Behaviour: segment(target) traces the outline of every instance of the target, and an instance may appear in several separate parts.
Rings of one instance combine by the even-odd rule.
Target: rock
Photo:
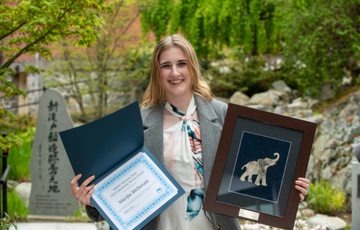
[[[100,221],[102,222],[94,222],[95,226],[96,226],[97,230],[109,230],[110,228],[109,224],[105,221]]]
[[[313,210],[309,209],[305,209],[301,211],[302,216],[307,217],[307,218],[315,216],[315,212]]]
[[[306,118],[312,116],[313,112],[311,109],[307,109],[309,110],[297,110],[295,114],[297,114],[295,115],[302,118]]]
[[[16,181],[11,180],[7,180],[7,187],[9,191],[11,191],[15,189],[18,184],[18,182]]]
[[[271,86],[272,89],[287,92],[285,93],[291,94],[291,89],[283,80],[279,80],[274,82],[273,82]]]
[[[273,112],[279,114],[283,115],[287,115],[288,114],[288,110],[287,106],[279,105],[277,106],[276,106]]]
[[[288,93],[284,91],[276,90],[270,90],[270,92],[277,96],[280,99],[279,104],[286,104],[290,103],[290,97]]]
[[[31,182],[24,182],[19,184],[18,184],[15,189],[16,192],[21,199],[25,201],[28,206],[29,198],[30,198],[31,186],[32,186]]]
[[[272,112],[273,109],[271,108],[273,107],[261,105],[248,105],[247,107],[260,110],[270,112]]]
[[[328,145],[326,144],[331,140],[330,135],[326,134],[322,134],[316,139],[313,145],[314,146],[312,154],[316,157],[314,158],[320,158],[323,152]]]
[[[249,103],[250,98],[245,94],[241,92],[238,91],[236,92],[232,95],[230,99],[230,103],[241,105],[248,105]]]
[[[320,95],[319,94],[319,99],[322,101],[324,101],[334,98],[335,94],[334,90],[333,89],[333,84],[329,83],[324,83],[321,88]]]
[[[347,124],[347,121],[343,118],[341,118],[337,120],[335,124],[336,124],[336,130],[340,132],[341,131],[342,131],[346,128]]]
[[[310,109],[314,109],[320,106],[321,104],[319,100],[315,99],[308,99],[308,104],[307,108]]]
[[[300,90],[293,89],[292,91],[291,89],[291,97],[294,98],[298,98],[302,96],[302,92],[298,91]]]
[[[301,219],[302,217],[302,215],[300,211],[297,211],[296,215],[296,219]]]
[[[348,164],[347,167],[340,170],[329,180],[329,183],[334,187],[340,190],[344,191],[348,194],[351,194],[352,186],[352,171],[351,164]],[[347,163],[352,163],[350,162],[349,162]]]
[[[338,116],[340,112],[339,108],[335,107],[330,113],[330,116],[333,117]]]
[[[346,222],[338,217],[334,217],[328,216],[321,214],[316,214],[315,217],[308,218],[307,221],[306,221],[309,226],[313,228],[319,225],[323,226],[330,230],[340,230],[346,227]]]
[[[335,124],[334,120],[330,119],[332,120],[327,120],[323,122],[320,126],[321,132],[322,134],[326,134],[333,133],[334,127],[335,129]]]
[[[311,181],[315,181],[315,179],[319,178],[319,171],[317,165],[318,161],[311,153],[309,160],[305,178],[309,179]]]
[[[277,105],[279,102],[279,97],[274,94],[273,92],[269,91],[266,92],[255,94],[250,98],[249,103],[249,104],[254,105],[272,106]]]
[[[227,98],[219,97],[215,97],[216,100],[223,102],[227,104],[229,104],[229,99]]]
[[[287,105],[288,108],[294,111],[296,110],[305,109],[307,108],[307,104],[306,102],[298,101],[293,101],[291,104]]]
[[[352,117],[352,124],[356,125],[354,124],[360,124],[360,117],[356,115]]]
[[[345,129],[344,131],[344,135],[342,140],[345,142],[350,143],[353,141],[354,137],[360,133],[360,125],[355,125]]]
[[[340,111],[339,116],[342,117],[347,117],[356,115],[359,116],[360,114],[360,108],[358,103],[357,102],[353,102],[348,104]]]
[[[307,117],[306,120],[307,120],[314,123],[318,124],[318,125],[322,123],[324,119],[324,117],[322,116],[309,116],[311,117]]]
[[[332,177],[332,167],[329,165],[327,166],[322,170],[320,171],[320,175],[321,179],[323,179],[327,181]]]
[[[301,201],[299,204],[298,209],[302,210],[307,208],[308,207],[308,203],[305,201]]]

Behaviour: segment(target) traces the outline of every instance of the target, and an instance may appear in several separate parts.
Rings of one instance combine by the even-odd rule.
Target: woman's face
[[[175,46],[168,49],[162,52],[159,59],[160,67],[161,81],[164,88],[165,92],[166,99],[171,101],[172,98],[177,97],[185,97],[183,98],[191,97],[192,93],[190,88],[191,80],[191,76],[189,70],[185,52],[180,48]]]

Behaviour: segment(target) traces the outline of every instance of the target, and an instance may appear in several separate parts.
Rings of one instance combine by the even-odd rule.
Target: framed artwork
[[[205,210],[285,229],[293,229],[294,223],[299,202],[299,191],[295,189],[295,182],[297,178],[305,176],[308,162],[316,129],[316,124],[311,122],[241,106],[230,103],[223,128],[213,168],[203,206]]]

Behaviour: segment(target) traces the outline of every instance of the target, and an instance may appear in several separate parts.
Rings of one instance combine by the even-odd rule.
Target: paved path
[[[96,226],[92,223],[19,223],[17,224],[18,230],[77,230],[75,229],[84,230],[97,230]],[[15,228],[11,227],[10,230],[15,230]]]

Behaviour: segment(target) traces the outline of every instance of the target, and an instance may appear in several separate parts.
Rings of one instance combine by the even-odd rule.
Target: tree
[[[154,31],[158,42],[162,36],[179,32],[185,35],[191,42],[200,58],[211,56],[216,56],[216,49],[222,50],[223,46],[237,49],[241,49],[243,54],[256,56],[268,52],[276,52],[280,50],[280,44],[278,31],[274,15],[277,5],[277,0],[201,0],[197,1],[187,0],[179,0],[174,2],[173,0],[159,0],[157,8],[142,12],[141,17],[142,26],[145,33],[149,30]]]
[[[25,92],[18,90],[11,82],[9,74],[16,74],[9,66],[21,55],[27,53],[35,54],[37,51],[41,57],[46,57],[50,58],[52,55],[50,44],[62,37],[72,37],[77,46],[88,46],[93,43],[100,34],[99,31],[93,29],[100,27],[103,21],[93,9],[111,13],[111,7],[106,6],[103,0],[21,0],[12,1],[4,0],[0,0],[0,53],[2,53],[4,62],[0,67],[0,92],[5,99],[15,95],[21,95],[26,96]],[[19,147],[22,141],[13,134],[5,138],[0,137],[0,151],[6,151],[15,146]],[[10,112],[5,110],[0,105],[0,120],[13,115]],[[25,71],[39,72],[38,69],[32,66],[26,66]]]
[[[330,82],[339,85],[344,77],[350,76],[352,80],[352,85],[357,82],[360,71],[359,61],[360,55],[360,20],[359,16],[360,10],[360,0],[333,0],[299,1],[295,0],[289,1],[283,0],[283,12],[288,12],[282,15],[283,22],[282,34],[284,35],[285,47],[282,55],[285,59],[284,67],[289,77],[295,78],[299,85],[315,94],[320,93],[321,83],[326,82]]]
[[[68,40],[62,40],[59,42],[61,54],[61,59],[53,63],[54,69],[47,72],[47,78],[51,80],[50,86],[60,87],[71,95],[79,106],[81,116],[80,120],[85,123],[98,119],[107,114],[108,104],[112,100],[129,92],[133,87],[138,85],[145,80],[148,75],[151,51],[147,47],[135,48],[142,45],[140,42],[129,47],[128,43],[139,40],[139,37],[129,32],[129,30],[142,9],[146,7],[145,2],[130,0],[111,0],[106,2],[115,10],[110,14],[100,14],[105,22],[104,29],[98,31],[101,35],[95,44],[89,47],[78,49],[70,45]],[[85,109],[84,100],[85,95],[91,98],[89,107]],[[135,64],[133,58],[138,59]],[[143,60],[147,64],[141,63]],[[149,0],[147,4],[152,3]],[[142,57],[146,59],[139,60]]]

